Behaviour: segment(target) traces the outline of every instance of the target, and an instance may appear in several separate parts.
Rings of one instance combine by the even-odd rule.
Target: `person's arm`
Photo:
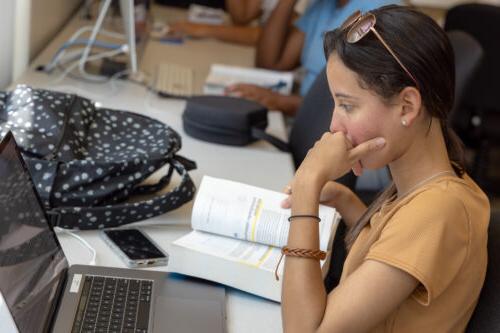
[[[357,222],[366,211],[367,207],[355,193],[345,185],[332,181],[325,184],[320,193],[320,203],[334,208],[338,211],[347,227],[350,228]],[[282,203],[282,207],[286,209],[291,208],[292,202],[292,197],[288,196]],[[290,185],[285,188],[285,193],[290,195],[293,190]]]
[[[263,28],[257,45],[256,56],[256,66],[269,69],[278,70],[291,70],[297,67],[300,63],[300,57],[304,41],[304,33],[293,26],[291,23],[294,13],[295,0],[280,0],[270,17],[265,24]]]
[[[406,299],[418,285],[417,280],[409,274],[384,263],[367,260],[328,296],[323,283],[321,267],[318,260],[287,256],[285,263],[282,297],[282,308],[283,324],[285,332],[367,332],[382,321]],[[340,177],[354,168],[358,168],[358,173],[362,171],[359,161],[385,146],[385,139],[377,138],[366,141],[354,147],[343,132],[325,133],[309,152],[297,171],[291,184],[292,192],[292,215],[317,215],[322,190],[329,181]],[[291,220],[287,247],[311,250],[319,250],[319,224],[314,218],[302,217]]]
[[[243,26],[213,25],[183,22],[174,23],[171,27],[171,31],[175,33],[179,33],[198,38],[215,38],[223,41],[247,45],[255,45],[257,42],[261,31],[261,27]]]
[[[294,116],[302,102],[302,97],[295,95],[284,95],[266,88],[251,84],[236,84],[226,88],[226,93],[232,96],[240,97],[255,101],[261,104],[270,110],[275,110],[280,111],[287,115]]]
[[[291,292],[287,286],[282,299],[283,325],[285,332],[299,332],[303,333],[316,332],[342,333],[355,332],[369,332],[386,319],[404,301],[410,296],[419,283],[414,277],[403,271],[378,261],[367,260],[338,287],[327,296],[321,278],[321,271],[318,264],[317,273],[309,267],[303,267],[311,261],[299,258],[286,258],[290,261],[285,268],[289,271],[283,284],[297,288]]]
[[[261,15],[261,2],[264,0],[225,0],[226,10],[231,18],[232,22],[236,25],[246,25],[250,23]]]
[[[403,271],[380,262],[369,260],[365,262],[339,286],[327,295],[323,282],[321,269],[318,261],[314,260],[292,257],[287,257],[285,264],[285,271],[283,285],[282,304],[283,326],[285,332],[368,332],[385,319],[412,293],[419,283],[414,277]],[[319,249],[319,229],[318,224],[314,219],[296,219],[291,222],[288,242],[287,246],[292,248],[313,249]],[[292,210],[292,215],[301,214],[308,214],[317,215],[319,200],[319,190],[311,190],[311,182],[304,184],[297,182],[294,187]]]

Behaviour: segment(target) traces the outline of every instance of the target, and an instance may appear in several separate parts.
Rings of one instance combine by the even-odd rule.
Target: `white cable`
[[[64,43],[59,49],[48,64],[44,66],[44,71],[49,72],[53,70],[64,57],[67,49],[77,45],[87,45],[88,41],[86,40],[75,40],[73,41],[69,41]],[[94,41],[95,45],[101,48],[110,49],[115,49],[120,48],[122,44],[117,45],[117,44],[106,43],[98,41]],[[80,57],[82,53],[82,50],[81,49],[77,50]]]
[[[110,77],[109,82],[111,86],[111,91],[112,93],[108,96],[113,96],[117,92],[119,88],[115,84],[118,79],[124,75],[128,75],[127,80],[133,83],[143,85],[146,89],[149,88],[149,76],[145,73],[141,71],[136,71],[134,74],[133,69],[129,68],[122,71],[116,73]]]
[[[119,49],[118,49],[106,52],[103,52],[92,56],[87,58],[85,62],[88,62],[108,57],[111,58],[122,53],[128,53],[128,45],[123,44]],[[109,77],[89,74],[84,70],[84,72],[80,71],[80,75],[84,78],[90,81],[99,82],[107,82],[111,79]]]
[[[112,31],[102,29],[97,33],[104,35],[118,39],[124,39],[126,38],[124,34]],[[93,26],[84,26],[78,30],[72,35],[68,41],[70,42],[75,40],[82,34],[87,31],[91,31],[95,27]]]
[[[107,56],[113,56],[117,54],[113,52],[100,54],[95,56],[90,56],[90,52],[96,40],[98,34],[106,35],[114,38],[123,39],[125,38],[124,34],[117,33],[101,29],[104,20],[111,4],[112,0],[105,0],[102,4],[100,8],[98,17],[94,26],[86,26],[77,30],[63,46],[58,51],[50,63],[46,67],[47,71],[54,69],[60,61],[64,58],[66,51],[64,45],[73,43],[77,38],[85,32],[91,31],[90,37],[81,55],[80,61],[78,63],[79,71],[82,77],[90,81],[99,82],[104,82],[108,81],[108,78],[90,74],[85,71],[85,64],[90,61],[103,58]],[[71,66],[59,77],[52,83],[56,83],[63,79],[66,75],[74,69],[74,66]],[[128,44],[124,44],[119,50],[120,50],[126,53],[130,52]],[[132,15],[134,14],[130,13],[128,14]],[[131,70],[135,71],[134,68]]]
[[[131,71],[131,69],[126,69],[112,75],[109,79],[109,81],[111,88],[111,92],[110,96],[117,92],[117,88],[115,84],[116,80],[117,80],[121,77],[130,73]]]
[[[96,265],[96,261],[97,255],[96,250],[84,239],[80,236],[66,229],[58,227],[54,227],[54,230],[65,233],[66,234],[73,237],[79,241],[82,244],[91,252],[92,256],[90,261],[87,265]]]
[[[127,51],[127,45],[123,45],[120,49],[114,50],[104,52],[91,56],[87,58],[87,62],[96,60],[107,57],[112,57]],[[51,85],[56,84],[63,80],[67,75],[79,65],[79,62],[76,62],[68,67],[62,74],[51,82],[50,83]],[[90,78],[88,74],[82,76],[85,78],[97,82],[105,82],[110,79],[106,77],[96,76],[90,76]]]
[[[125,35],[104,30],[100,31],[101,26],[111,3],[111,0],[107,0],[101,5],[100,13],[97,19],[96,24],[92,27],[86,26],[81,28],[74,33],[70,38],[67,43],[71,43],[75,41],[80,35],[86,31],[91,30],[91,35],[88,41],[86,46],[83,51],[82,55],[78,64],[81,75],[88,79],[99,82],[105,81],[102,77],[93,75],[87,74],[84,67],[87,62],[93,60],[101,58],[96,58],[89,56],[92,47],[99,33],[117,38],[123,39]],[[65,53],[65,49],[61,53],[52,60],[47,66],[47,68],[54,68]],[[123,44],[120,50],[124,50],[124,46],[129,47]],[[63,76],[63,79],[67,74],[66,72]],[[71,71],[75,67],[71,67]]]
[[[81,35],[85,32],[90,31],[95,27],[91,26],[85,26],[76,31],[68,40],[67,42],[63,44],[75,42],[74,41]],[[125,39],[125,35],[123,34],[102,29],[99,31],[99,35],[100,34],[118,39]],[[48,70],[52,69],[56,67],[58,61],[64,56],[67,51],[66,50],[62,50],[46,67]],[[81,50],[80,53],[81,55]]]
[[[54,64],[54,66],[61,65],[63,66],[68,63],[72,61],[74,61],[80,58],[82,53],[82,49],[78,49],[78,50],[69,51]],[[57,67],[49,68],[45,67],[46,71],[48,73]]]
[[[156,109],[152,103],[152,99],[157,96],[156,92],[152,89],[147,89],[146,93],[146,97],[144,100],[144,105],[146,110]]]

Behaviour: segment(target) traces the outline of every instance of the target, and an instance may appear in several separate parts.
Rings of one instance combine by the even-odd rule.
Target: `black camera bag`
[[[266,140],[282,151],[290,151],[286,143],[266,133],[265,130],[268,124],[267,115],[268,110],[263,106],[258,103],[241,98],[222,96],[196,96],[188,99],[182,118],[184,131],[189,135],[195,138],[206,141],[220,144],[240,146],[246,145],[260,139]]]

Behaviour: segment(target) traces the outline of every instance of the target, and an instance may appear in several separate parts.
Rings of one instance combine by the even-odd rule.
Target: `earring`
[[[401,122],[402,126],[407,127],[408,123],[407,123],[406,119],[402,119]]]

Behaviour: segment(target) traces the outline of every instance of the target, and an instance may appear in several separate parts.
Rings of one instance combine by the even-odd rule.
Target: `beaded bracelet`
[[[321,218],[315,215],[291,215],[288,219],[289,222],[292,222],[293,219],[300,218],[309,218],[316,219],[318,223],[321,222]]]
[[[279,281],[278,270],[280,264],[284,255],[289,256],[309,259],[324,260],[327,254],[325,251],[297,248],[291,248],[286,246],[281,249],[281,256],[277,264],[275,271],[275,277],[277,281]]]

